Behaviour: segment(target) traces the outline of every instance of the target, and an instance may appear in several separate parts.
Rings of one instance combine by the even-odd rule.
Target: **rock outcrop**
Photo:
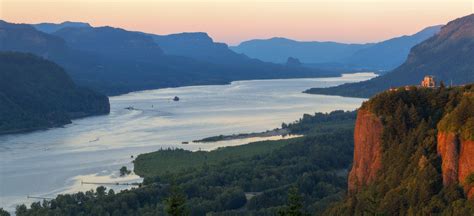
[[[381,120],[374,114],[367,110],[359,109],[354,134],[354,159],[353,166],[349,175],[349,193],[357,192],[359,188],[368,184],[374,181],[378,172],[382,166],[382,158],[381,139],[383,127]]]
[[[465,191],[469,198],[473,198],[474,196],[474,188],[471,183],[471,185],[467,185],[466,182],[465,182],[468,176],[474,173],[474,141],[472,140],[461,140],[460,152],[459,163],[459,172],[458,176],[460,181],[464,186]]]
[[[454,184],[458,182],[458,178],[459,156],[459,143],[458,138],[455,133],[446,133],[440,132],[437,137],[437,141],[438,145],[437,147],[438,153],[442,159],[442,165],[443,185],[449,185]]]
[[[443,184],[446,186],[454,184],[458,184],[462,185],[465,191],[469,198],[474,197],[474,187],[466,182],[468,176],[474,173],[474,141],[470,140],[464,140],[460,139],[456,133],[450,132],[439,132],[437,140],[438,140],[438,153],[442,160],[442,166]]]
[[[460,101],[452,111],[444,115],[441,121],[437,124],[438,130],[437,141],[438,149],[438,154],[441,158],[443,183],[445,186],[452,185],[459,185],[463,187],[468,197],[470,198],[474,197],[474,113],[474,95],[470,92],[464,92]]]

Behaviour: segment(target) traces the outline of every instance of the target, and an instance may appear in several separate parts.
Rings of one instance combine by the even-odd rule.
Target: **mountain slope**
[[[289,67],[255,60],[236,54],[228,49],[226,45],[213,43],[211,38],[206,39],[208,44],[204,46],[202,45],[192,46],[192,44],[203,44],[193,42],[196,35],[180,35],[166,36],[168,43],[163,43],[163,36],[161,41],[167,48],[168,54],[162,52],[159,44],[155,43],[152,37],[159,37],[139,32],[132,32],[121,29],[108,27],[99,27],[97,28],[66,28],[56,31],[54,35],[61,37],[74,49],[99,55],[102,65],[97,71],[110,79],[116,79],[123,77],[118,82],[127,82],[129,88],[137,90],[153,88],[206,84],[223,84],[234,80],[251,79],[256,79],[310,77],[327,76],[333,73],[299,67]],[[127,77],[127,73],[133,74],[133,77]]]
[[[63,28],[72,27],[90,27],[92,26],[88,23],[78,22],[73,22],[68,21],[61,23],[57,24],[53,23],[45,23],[33,24],[32,26],[36,29],[42,32],[47,33],[52,33],[57,31]]]
[[[100,27],[92,28],[88,27],[84,28],[75,28],[70,27],[66,28],[62,28],[52,34],[64,39],[69,46],[75,49],[89,52],[93,52],[108,57],[116,59],[132,59],[138,61],[153,61],[160,57],[163,53],[160,47],[155,43],[151,37],[133,32],[127,31],[123,29],[110,27]]]
[[[371,44],[347,44],[332,42],[304,42],[296,41],[284,38],[270,38],[272,39],[260,40],[252,40],[243,42],[237,46],[230,47],[232,50],[238,53],[242,53],[252,58],[256,58],[265,61],[283,64],[287,61],[288,57],[292,57],[300,59],[303,63],[317,63],[336,62],[342,59],[350,56],[357,51],[371,46]]]
[[[328,88],[315,88],[307,90],[306,92],[316,94],[323,94],[362,97],[369,97],[377,93],[385,90],[391,87],[419,84],[422,79],[425,75],[434,75],[438,81],[442,81],[446,84],[464,84],[474,82],[474,49],[474,14],[452,21],[445,25],[438,34],[414,47],[410,52],[409,56],[405,63],[391,72],[376,78],[358,83],[346,84],[340,86]]]
[[[205,53],[201,56],[214,56],[222,58],[208,60],[190,55],[179,56],[166,54],[149,34],[128,31],[123,29],[108,27],[68,27],[57,30],[52,35],[41,32],[29,25],[15,24],[0,22],[0,51],[11,51],[30,52],[53,61],[65,68],[72,78],[78,85],[85,86],[109,95],[113,95],[125,93],[132,91],[170,87],[212,84],[224,84],[236,80],[259,79],[316,77],[338,75],[334,73],[300,67],[286,66],[263,62],[233,53],[223,45],[212,43],[213,48],[208,54],[206,50],[198,50],[197,53]],[[230,53],[228,58],[223,52]]]
[[[442,26],[433,26],[424,29],[421,31],[413,35],[399,37],[376,43],[372,46],[359,50],[349,57],[343,60],[342,63],[357,68],[369,68],[373,70],[391,70],[401,65],[406,60],[411,48],[423,41],[433,36],[438,33]]]
[[[70,123],[71,119],[79,117],[102,114],[107,114],[109,111],[109,102],[107,97],[86,89],[78,87],[75,85],[62,68],[51,62],[30,54],[25,54],[9,52],[0,52],[0,134],[32,130],[35,129],[46,128]]]
[[[29,25],[23,24],[13,24],[5,22],[0,19],[0,50],[16,51],[23,52],[30,52],[35,54],[46,58],[53,57],[59,57],[66,54],[68,52],[68,48],[65,42],[61,38],[44,33],[36,30]]]
[[[372,44],[347,44],[332,42],[300,42],[282,38],[274,38],[266,40],[253,40],[244,42],[237,46],[231,48],[236,52],[245,54],[251,57],[278,63],[284,63],[288,57],[294,57],[299,58],[302,62],[317,68],[328,68],[344,70],[378,70],[385,71],[394,69],[403,63],[406,59],[411,48],[417,44],[431,37],[438,32],[441,26],[432,26],[424,29],[416,34],[398,37]]]
[[[348,189],[349,193],[345,199],[328,210],[324,215],[474,215],[474,161],[472,155],[474,151],[474,84],[461,87],[432,89],[411,87],[409,90],[387,91],[376,96],[363,104],[359,110],[354,133],[354,162],[349,176]]]
[[[217,64],[233,64],[250,60],[248,57],[236,53],[229,49],[227,45],[223,43],[215,43],[212,38],[207,35],[207,33],[178,33],[180,34],[162,35],[151,35],[155,41],[163,50],[166,54],[171,55],[182,56]]]

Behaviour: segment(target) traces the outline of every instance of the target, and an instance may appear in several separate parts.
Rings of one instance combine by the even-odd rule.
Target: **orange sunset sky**
[[[401,35],[414,33],[425,27],[438,24],[444,24],[453,19],[473,13],[474,0],[222,0],[218,1],[206,0],[0,0],[0,19],[17,23],[61,22],[66,20],[88,22],[95,26],[102,26],[106,25],[128,29],[160,34],[201,31],[209,33],[215,40],[233,45],[245,40],[257,38],[268,38],[276,36],[308,41],[331,41],[360,43],[365,42],[374,42]]]

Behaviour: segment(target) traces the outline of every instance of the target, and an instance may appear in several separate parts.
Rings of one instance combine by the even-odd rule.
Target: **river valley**
[[[232,140],[209,143],[191,143],[190,141],[221,134],[225,135],[265,131],[280,127],[282,122],[293,122],[305,113],[326,112],[339,109],[346,110],[353,110],[359,107],[365,99],[305,94],[301,92],[312,87],[327,87],[349,82],[356,82],[372,78],[376,75],[372,73],[360,73],[331,78],[268,80],[236,81],[228,85],[193,86],[135,92],[110,98],[111,111],[109,115],[92,117],[75,120],[70,124],[63,127],[23,134],[6,135],[0,136],[0,206],[10,211],[21,203],[29,203],[39,200],[27,196],[44,197],[49,198],[59,194],[93,189],[99,185],[81,184],[85,182],[138,182],[142,180],[137,176],[119,177],[119,168],[124,165],[133,170],[132,160],[137,154],[155,151],[161,148],[181,148],[191,150],[211,150],[223,146],[238,145],[259,140],[280,139],[280,136]],[[112,188],[119,190],[129,186],[113,186]],[[179,97],[180,101],[172,101],[175,96]],[[181,143],[190,142],[187,146]]]

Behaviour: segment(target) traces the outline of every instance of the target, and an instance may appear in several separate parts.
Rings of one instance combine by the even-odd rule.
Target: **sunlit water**
[[[123,165],[133,170],[132,156],[165,148],[182,148],[192,150],[211,150],[221,146],[238,145],[252,141],[274,139],[281,137],[256,138],[209,143],[192,143],[185,145],[180,143],[215,135],[254,132],[263,131],[279,127],[282,122],[293,122],[305,113],[326,112],[338,109],[352,110],[360,106],[362,99],[305,94],[300,92],[308,88],[332,86],[347,82],[356,82],[374,77],[374,73],[360,73],[334,78],[239,81],[229,85],[197,86],[163,89],[137,92],[110,98],[111,106],[111,114],[104,116],[92,117],[76,120],[64,127],[24,134],[0,136],[0,206],[11,211],[17,204],[37,201],[26,196],[53,197],[60,193],[90,190],[98,185],[82,185],[80,181],[89,182],[138,182],[142,180],[137,176],[133,175],[124,178],[118,177],[118,170]],[[177,102],[170,100],[175,96],[179,96],[181,100]],[[125,109],[131,106],[135,109]],[[114,189],[122,189],[115,186]]]

